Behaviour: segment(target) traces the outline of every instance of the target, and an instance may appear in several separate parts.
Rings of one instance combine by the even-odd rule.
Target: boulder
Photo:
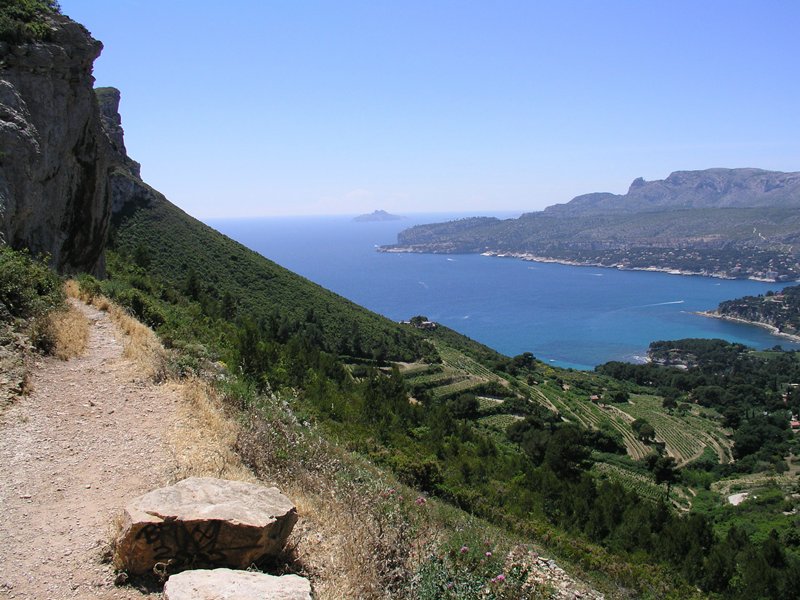
[[[282,549],[297,519],[296,507],[278,489],[236,481],[192,477],[171,486],[152,491],[129,503],[124,509],[122,531],[117,541],[117,565],[131,574],[149,573],[157,563],[165,564],[170,572],[199,567],[220,567],[247,568],[252,564],[275,557]]]
[[[164,587],[164,600],[312,600],[311,587],[307,579],[294,575],[274,576],[258,572],[238,571],[222,568],[211,570],[192,570],[171,576]]]

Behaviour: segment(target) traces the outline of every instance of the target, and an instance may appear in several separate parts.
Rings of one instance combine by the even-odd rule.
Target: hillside
[[[800,174],[771,172],[754,169],[712,169],[706,171],[676,172],[663,181],[647,182],[635,180],[626,195],[592,194],[577,197],[567,204],[551,206],[540,212],[524,214],[517,219],[474,218],[444,223],[417,226],[399,233],[397,245],[382,247],[382,251],[403,252],[479,253],[630,269],[650,269],[693,273],[733,278],[752,278],[781,281],[795,279],[800,275],[796,250],[800,226]]]

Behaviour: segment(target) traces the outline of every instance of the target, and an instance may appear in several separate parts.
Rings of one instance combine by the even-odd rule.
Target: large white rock
[[[164,600],[312,600],[311,587],[307,579],[294,575],[274,576],[258,572],[236,571],[228,569],[216,569],[212,570],[197,570],[187,571],[170,577],[164,588]]]
[[[124,510],[122,531],[117,542],[117,556],[120,567],[132,574],[149,573],[157,563],[166,564],[171,572],[194,568],[217,567],[245,568],[263,559],[276,556],[282,549],[297,519],[296,507],[277,489],[243,482],[192,477],[171,486],[155,490],[129,503]]]

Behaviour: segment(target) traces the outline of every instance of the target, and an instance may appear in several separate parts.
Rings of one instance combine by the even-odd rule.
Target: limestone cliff
[[[54,267],[63,272],[86,271],[101,275],[104,268],[103,252],[111,213],[108,179],[111,153],[109,141],[102,128],[98,105],[93,89],[92,67],[103,46],[84,27],[61,15],[48,16],[52,32],[47,41],[16,44],[0,42],[0,235],[5,242],[16,248],[26,247],[37,253],[49,253]]]
[[[140,164],[128,157],[124,141],[124,133],[119,112],[120,92],[114,88],[97,88],[96,94],[100,111],[102,127],[106,134],[111,148],[110,167],[108,173],[108,192],[111,206],[112,222],[114,216],[121,217],[126,207],[130,209],[141,206],[149,206],[154,199],[159,198],[165,200],[164,196],[143,182],[140,176]]]

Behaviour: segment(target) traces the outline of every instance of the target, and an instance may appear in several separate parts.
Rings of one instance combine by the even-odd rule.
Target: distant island
[[[626,194],[595,193],[579,196],[567,203],[551,206],[542,211],[524,214],[515,220],[480,217],[412,227],[399,233],[397,244],[379,248],[384,252],[473,253],[538,261],[710,276],[723,278],[771,281],[797,281],[800,276],[800,172],[785,173],[755,169],[720,169],[678,171],[659,181],[634,180]]]
[[[378,222],[402,220],[406,217],[389,213],[383,210],[375,210],[374,212],[357,216],[353,220],[357,222]]]

